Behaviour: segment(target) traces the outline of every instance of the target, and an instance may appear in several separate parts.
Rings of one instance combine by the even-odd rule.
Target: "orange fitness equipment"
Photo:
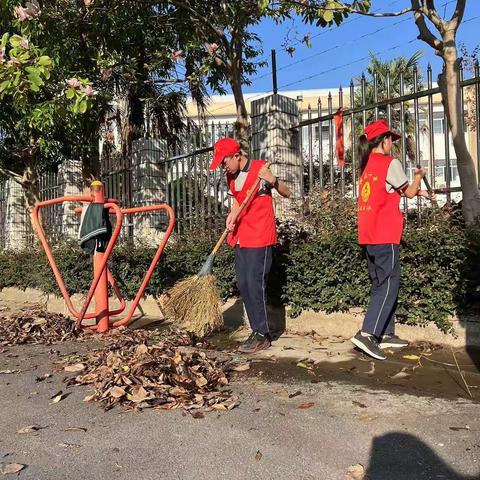
[[[105,199],[103,183],[99,181],[93,181],[90,186],[91,196],[67,196],[36,203],[32,215],[33,226],[39,237],[48,259],[63,297],[70,312],[76,319],[76,327],[105,332],[110,328],[127,325],[131,320],[157,265],[172,232],[174,227],[175,217],[172,208],[166,204],[121,209],[115,199]],[[109,213],[116,215],[116,224],[109,241],[105,252],[95,252],[93,259],[93,265],[94,277],[85,301],[80,312],[75,309],[53,255],[40,220],[40,208],[65,202],[102,203]],[[126,316],[122,319],[110,323],[110,316],[118,316],[126,309],[126,303],[107,265],[121,230],[124,215],[164,210],[168,215],[170,221],[160,244]],[[119,308],[113,311],[109,310],[108,284],[110,284],[120,304]],[[95,313],[86,313],[94,297],[95,303]],[[96,325],[84,325],[83,320],[96,318]],[[82,213],[82,207],[74,209],[76,213]]]

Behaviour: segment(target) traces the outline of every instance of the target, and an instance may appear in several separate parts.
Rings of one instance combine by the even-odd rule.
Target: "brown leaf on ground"
[[[17,370],[0,370],[0,374],[14,374],[21,373],[21,370],[15,369]]]
[[[47,426],[31,425],[18,429],[16,433],[19,434],[29,434],[37,431],[41,429],[47,428]]]
[[[36,377],[35,380],[37,382],[41,382],[48,378],[52,377],[52,375],[51,373],[47,373],[41,376]]]
[[[255,457],[255,460],[259,461],[260,459],[261,461],[262,456],[263,456],[261,452],[259,451],[261,450],[257,450]]]
[[[26,465],[17,463],[2,463],[4,462],[0,463],[0,471],[3,475],[14,474],[18,473],[26,467]]]
[[[87,432],[87,428],[81,427],[68,427],[63,430],[63,431],[68,432]]]
[[[75,373],[83,371],[86,367],[84,364],[80,363],[75,363],[77,364],[68,365],[64,367],[64,371],[67,372],[71,373]]]
[[[62,448],[80,448],[81,446],[82,445],[69,443],[65,442],[61,442],[57,444],[57,445]]]
[[[298,409],[306,409],[310,408],[314,406],[314,402],[305,402],[307,403],[303,403],[297,406]]]
[[[351,465],[347,470],[345,475],[344,480],[363,480],[365,477],[365,471],[364,467],[360,464],[354,464],[356,465]]]
[[[50,398],[54,404],[59,402],[68,396],[68,393],[64,393],[61,391],[58,392],[50,397]]]
[[[470,430],[470,427],[467,425],[466,425],[462,427],[456,427],[452,426],[448,428],[451,430],[454,431],[459,431],[466,430],[466,431]]]
[[[302,391],[298,390],[299,391],[296,391],[288,395],[289,398],[293,398],[302,394]]]
[[[2,345],[39,344],[51,344],[58,343],[79,338],[83,333],[75,327],[74,322],[66,316],[46,311],[43,307],[37,305],[22,309],[19,313],[8,317],[0,318],[0,341]]]
[[[243,363],[245,364],[241,364],[233,366],[231,369],[232,370],[236,372],[241,372],[246,371],[250,369],[250,365],[247,363]]]
[[[353,400],[352,399],[352,404],[357,406],[361,408],[367,408],[367,405],[364,404],[360,402]]]
[[[197,343],[190,335],[182,331],[139,330],[120,332],[111,331],[102,337],[106,347],[84,355],[80,360],[85,367],[81,375],[68,379],[68,385],[90,385],[96,390],[83,401],[100,401],[106,410],[121,405],[131,409],[152,408],[166,410],[181,408],[187,411],[192,409],[206,411],[229,411],[240,403],[226,387],[232,374],[232,355],[213,351],[211,347],[204,342]]]
[[[389,377],[392,379],[398,379],[411,377],[412,374],[406,370],[410,367],[403,367],[400,371]]]

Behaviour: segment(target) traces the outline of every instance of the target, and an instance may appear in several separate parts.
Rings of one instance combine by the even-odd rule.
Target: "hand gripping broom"
[[[212,273],[214,258],[230,231],[226,228],[200,270],[198,274],[179,282],[166,292],[166,298],[163,307],[167,317],[177,321],[198,338],[202,338],[221,328],[223,324],[223,317],[220,306],[220,298],[215,277]],[[237,210],[236,219],[240,215],[256,191],[261,179],[257,178],[253,186],[249,189],[245,198]]]

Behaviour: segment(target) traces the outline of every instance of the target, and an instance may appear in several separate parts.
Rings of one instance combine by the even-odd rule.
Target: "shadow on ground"
[[[434,479],[455,480],[478,480],[480,476],[465,476],[457,473],[441,459],[433,449],[413,435],[400,432],[393,432],[374,438],[372,443],[369,464],[366,470],[366,480],[384,480],[388,479],[403,480],[430,480]]]

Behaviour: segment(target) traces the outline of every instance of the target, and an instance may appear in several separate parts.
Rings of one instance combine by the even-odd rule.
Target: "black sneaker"
[[[254,332],[243,344],[238,347],[238,351],[241,353],[254,353],[261,350],[269,348],[271,345],[271,341],[269,336],[256,332]]]
[[[408,346],[410,344],[406,341],[401,339],[396,335],[392,334],[393,335],[384,335],[381,340],[379,346],[381,349],[392,348],[404,348]]]
[[[255,332],[252,332],[248,338],[240,345],[239,344],[238,350],[241,351],[241,349],[250,348],[250,347],[256,340],[255,336]]]
[[[377,339],[373,336],[362,336],[360,330],[355,336],[351,338],[351,342],[361,350],[369,355],[374,358],[380,360],[385,360],[387,357],[379,347]]]

